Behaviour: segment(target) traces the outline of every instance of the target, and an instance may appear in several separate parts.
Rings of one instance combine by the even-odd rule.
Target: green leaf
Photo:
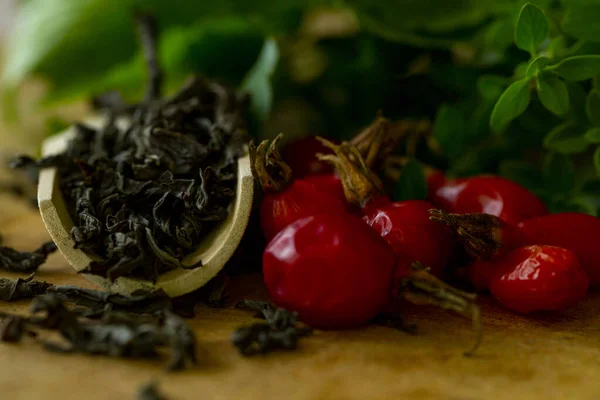
[[[558,126],[548,133],[548,134],[544,139],[544,147],[549,150],[562,154],[574,154],[583,152],[589,147],[589,142],[585,140],[584,136],[575,123],[571,121],[568,121]]]
[[[506,18],[497,20],[490,24],[485,34],[485,42],[487,50],[494,50],[502,52],[508,48],[513,42],[513,25],[510,18]]]
[[[543,172],[544,185],[552,192],[563,194],[569,192],[574,188],[575,182],[575,168],[570,157],[562,154],[552,153],[553,152],[547,154],[544,159]]]
[[[491,128],[495,131],[500,131],[505,127],[514,119],[524,112],[529,104],[530,100],[530,93],[529,88],[530,78],[524,78],[511,84],[500,97],[493,110],[490,121]]]
[[[585,133],[584,138],[590,143],[600,143],[600,127],[594,127],[592,128],[591,128]]]
[[[589,120],[592,124],[596,126],[600,126],[600,90],[596,89],[592,89],[588,94],[586,101],[586,113]]]
[[[399,181],[396,184],[394,188],[394,200],[398,201],[411,199],[424,200],[427,195],[427,182],[425,176],[423,167],[420,162],[415,159],[410,159],[407,164],[403,167]]]
[[[520,184],[530,190],[535,192],[542,186],[543,180],[542,172],[535,166],[529,162],[520,160],[512,160],[504,160],[500,163],[498,171],[499,175]]]
[[[533,77],[543,70],[548,64],[549,64],[550,60],[548,57],[544,56],[538,56],[538,57],[532,60],[528,66],[526,72],[526,76],[529,77]]]
[[[544,73],[537,76],[537,85],[536,87],[538,95],[543,105],[550,111],[558,115],[565,115],[569,110],[569,96],[567,88],[564,82],[554,74]]]
[[[594,166],[596,170],[597,175],[600,176],[600,145],[595,151],[593,156],[593,160]]]
[[[505,89],[509,81],[510,80],[502,76],[496,75],[483,75],[477,79],[477,88],[480,95],[486,100],[493,101],[495,102],[501,95]]]
[[[279,59],[279,51],[276,40],[272,38],[266,40],[256,63],[252,69],[248,73],[242,84],[242,89],[250,93],[251,97],[251,108],[254,114],[261,120],[265,120],[268,116],[272,107],[273,95],[273,91],[271,85],[271,77],[275,70]]]
[[[458,156],[464,150],[467,131],[465,116],[459,108],[453,105],[443,104],[438,110],[436,116],[433,131],[434,136],[448,157],[452,159]]]
[[[589,196],[577,196],[571,198],[567,203],[565,209],[561,211],[568,211],[584,213],[590,215],[594,216],[598,216],[598,208],[596,204],[595,199]]]
[[[238,86],[244,77],[256,61],[265,40],[263,34],[245,19],[234,17],[226,17],[201,22],[192,26],[167,29],[162,35],[158,47],[158,58],[166,74],[165,88],[167,93],[180,87],[181,83],[191,74],[201,74],[231,86]],[[51,89],[44,98],[44,105],[54,105],[83,96],[90,96],[110,90],[118,90],[128,101],[138,101],[143,94],[146,78],[146,67],[143,55],[139,51],[129,61],[118,64],[93,80],[60,85]]]
[[[600,73],[600,55],[584,55],[580,56],[576,56],[567,58],[556,64],[547,68],[561,77],[570,81],[579,81],[593,78],[595,75]]]
[[[533,54],[548,35],[549,29],[547,19],[542,10],[538,7],[530,3],[526,3],[522,8],[520,12],[516,23],[514,36],[515,44],[521,49],[529,52]]]
[[[594,41],[600,41],[600,24],[597,22],[600,21],[600,5],[596,2],[591,1],[589,2],[574,2],[565,7],[566,9],[562,23],[563,29],[570,35],[579,39]]]

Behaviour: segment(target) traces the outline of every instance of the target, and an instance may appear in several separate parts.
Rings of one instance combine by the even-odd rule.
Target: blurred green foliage
[[[397,198],[423,198],[424,193],[422,162],[445,169],[449,175],[461,176],[494,172],[519,182],[542,197],[552,210],[577,210],[597,215],[600,199],[600,2],[580,0],[416,0],[394,1],[351,0],[295,0],[242,2],[231,0],[204,3],[190,0],[29,0],[22,3],[7,54],[7,64],[2,77],[5,101],[15,94],[22,80],[34,75],[44,78],[51,86],[42,103],[48,107],[61,102],[84,98],[115,88],[131,99],[141,98],[146,73],[131,15],[136,11],[154,12],[162,30],[158,56],[167,74],[166,89],[173,90],[191,73],[203,74],[251,92],[256,123],[255,135],[286,128],[286,124],[272,128],[288,100],[293,100],[307,134],[318,132],[339,139],[349,138],[373,119],[378,110],[390,118],[427,118],[433,122],[432,137],[442,151],[435,151],[421,142],[414,159],[406,166],[396,187]]]

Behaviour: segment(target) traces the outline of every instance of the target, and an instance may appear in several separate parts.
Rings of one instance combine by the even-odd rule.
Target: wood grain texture
[[[197,317],[190,321],[198,336],[200,366],[194,370],[163,375],[160,361],[129,361],[81,355],[64,355],[48,353],[35,343],[0,344],[0,399],[134,399],[138,385],[157,377],[164,392],[174,399],[288,399],[292,400],[349,399],[421,399],[454,400],[507,399],[598,399],[600,389],[600,295],[593,294],[578,308],[565,313],[533,318],[516,316],[496,307],[492,299],[483,298],[484,344],[475,358],[467,358],[461,354],[470,344],[472,333],[468,321],[431,308],[408,307],[405,313],[406,319],[419,325],[419,333],[414,336],[375,326],[350,331],[332,332],[317,331],[313,337],[301,341],[300,350],[293,353],[276,353],[261,357],[243,359],[229,343],[231,332],[241,325],[255,321],[250,313],[230,308],[220,310],[198,307]],[[8,244],[23,249],[32,249],[48,237],[37,212],[29,210],[13,198],[0,195],[0,226]],[[90,282],[79,277],[59,254],[52,256],[37,277],[55,283],[70,283],[90,287]],[[231,303],[240,298],[262,298],[266,296],[259,276],[233,280]],[[0,311],[26,312],[28,302],[0,303]],[[16,276],[3,272],[1,276]]]

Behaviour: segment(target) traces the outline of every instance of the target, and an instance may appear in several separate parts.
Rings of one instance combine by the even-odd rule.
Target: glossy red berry
[[[291,170],[287,164],[282,161],[277,151],[277,143],[282,137],[278,136],[269,147],[267,140],[263,142],[256,148],[251,144],[250,149],[254,176],[261,184],[264,194],[260,207],[260,221],[263,232],[267,240],[271,239],[284,228],[298,219],[328,210],[332,212],[343,212],[346,204],[330,189],[321,191],[315,184],[302,180],[292,180],[291,175]]]
[[[392,248],[397,259],[398,265],[396,274],[399,278],[405,275],[410,265],[417,261],[430,268],[433,275],[439,275],[445,267],[453,254],[454,240],[452,233],[448,228],[429,219],[429,211],[434,206],[427,202],[418,200],[410,200],[399,202],[395,202],[377,209],[369,215],[365,216],[364,220],[381,235]]]
[[[289,165],[293,172],[293,176],[298,179],[314,175],[329,174],[333,173],[333,168],[329,163],[319,160],[316,155],[319,153],[326,154],[331,153],[331,150],[326,147],[314,136],[306,136],[294,140],[290,142],[284,147],[282,152],[283,160]]]
[[[521,313],[528,313],[545,310],[549,311],[562,310],[573,306],[583,299],[588,289],[589,281],[587,276],[581,267],[575,254],[567,249],[552,246],[537,245],[517,248],[489,265],[491,272],[489,283],[491,293],[502,305],[511,310]]]
[[[266,239],[270,240],[285,227],[299,219],[308,216],[327,210],[331,212],[344,212],[344,204],[339,200],[328,193],[318,190],[317,187],[310,183],[302,180],[295,180],[283,192],[266,193],[261,203],[260,210],[260,217],[261,227]]]
[[[520,185],[507,179],[497,176],[477,176],[473,177],[447,180],[440,171],[434,171],[428,175],[428,199],[437,207],[452,213],[487,213],[500,218],[508,223],[517,223],[526,219],[548,214],[547,208],[539,198]]]
[[[330,193],[334,197],[338,198],[342,203],[347,203],[346,200],[342,183],[339,177],[333,173],[329,173],[331,174],[313,175],[307,176],[303,178],[303,180],[312,184],[319,190],[325,192]]]
[[[298,220],[281,231],[268,245],[263,255],[263,268],[265,284],[272,298],[278,306],[298,312],[301,320],[314,327],[321,328],[346,328],[360,326],[376,316],[384,308],[388,301],[392,275],[394,266],[394,255],[384,240],[373,230],[358,218],[342,213],[323,213]]]
[[[374,229],[383,237],[393,250],[397,259],[397,269],[396,276],[400,278],[404,277],[412,264],[418,261],[431,269],[432,274],[439,275],[448,262],[452,254],[454,242],[451,231],[446,227],[429,220],[429,210],[434,208],[432,204],[418,200],[411,200],[399,202],[393,202],[383,193],[383,185],[379,179],[368,167],[362,156],[355,147],[343,144],[339,145],[328,144],[336,154],[324,157],[334,164],[337,172],[341,178],[347,201],[361,208],[364,216],[363,220]]]
[[[436,210],[432,218],[449,225],[457,232],[465,238],[465,244],[475,253],[485,257],[501,256],[506,252],[519,247],[531,245],[546,245],[555,246],[567,249],[575,253],[583,269],[588,276],[592,285],[600,285],[600,253],[598,249],[597,239],[600,235],[600,219],[591,215],[574,212],[566,212],[546,215],[526,220],[513,225],[507,224],[499,218],[485,214],[468,214],[464,215],[448,214]]]

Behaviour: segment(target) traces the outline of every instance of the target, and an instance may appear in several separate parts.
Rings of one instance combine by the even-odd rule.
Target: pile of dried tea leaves
[[[156,62],[156,28],[153,19],[140,16],[139,25],[149,70],[149,84],[145,101],[134,106],[127,105],[117,96],[105,96],[98,103],[106,114],[106,122],[99,130],[82,122],[75,125],[75,135],[63,153],[35,161],[27,157],[19,157],[14,166],[58,167],[61,190],[75,225],[70,232],[76,246],[96,258],[87,272],[113,279],[122,276],[136,277],[155,281],[160,274],[176,268],[194,268],[200,265],[183,265],[181,261],[226,217],[235,194],[237,160],[243,153],[247,142],[244,118],[248,97],[208,80],[194,78],[169,99],[161,97],[162,74]]]

